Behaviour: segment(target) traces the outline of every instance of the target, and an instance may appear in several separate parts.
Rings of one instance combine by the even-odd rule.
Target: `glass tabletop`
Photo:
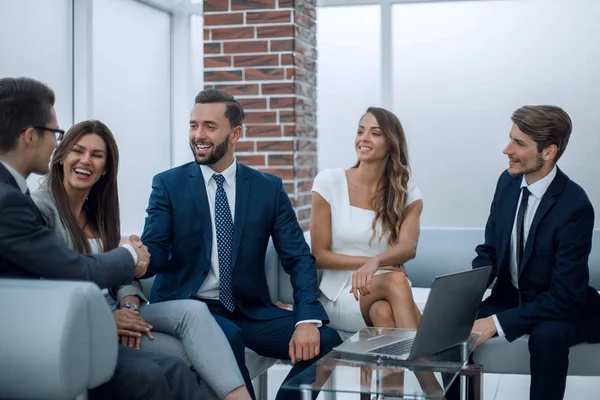
[[[449,386],[456,378],[479,340],[480,334],[472,333],[470,338],[465,342],[430,356],[414,360],[400,360],[370,355],[357,355],[332,351],[317,362],[283,385],[285,389],[300,390],[306,393],[315,391],[341,393],[354,393],[401,397],[408,399],[439,399],[443,398]],[[385,328],[364,328],[348,340],[356,340],[360,338],[374,338],[391,332],[413,334],[415,330],[405,330]]]

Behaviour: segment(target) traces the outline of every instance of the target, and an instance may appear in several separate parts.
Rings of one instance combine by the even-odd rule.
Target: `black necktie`
[[[30,192],[29,188],[27,188],[25,194],[30,197]]]
[[[518,209],[517,218],[517,223],[516,227],[517,231],[517,264],[518,270],[520,270],[523,253],[524,227],[524,218],[528,203],[530,192],[527,187],[522,187],[522,193],[521,202]]]

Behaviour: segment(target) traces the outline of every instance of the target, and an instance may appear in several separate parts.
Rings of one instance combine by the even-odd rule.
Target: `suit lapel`
[[[11,186],[20,191],[22,191],[21,190],[17,182],[13,176],[5,166],[1,163],[0,164],[0,181],[1,181]]]
[[[506,199],[506,201],[503,205],[503,209],[500,215],[504,216],[504,229],[502,233],[502,239],[501,243],[499,265],[504,265],[507,256],[509,256],[510,240],[513,228],[520,191],[520,186],[521,178],[515,178],[506,189],[508,193]]]
[[[17,190],[22,193],[21,189],[12,174],[8,170],[5,166],[0,163],[0,182],[3,182],[11,186]],[[47,222],[40,212],[30,195],[26,195],[28,203],[29,201],[32,206],[33,204],[34,211],[39,220],[42,225],[46,226]]]
[[[189,177],[188,180],[188,187],[197,212],[202,232],[204,245],[204,250],[206,262],[210,264],[210,260],[212,249],[212,228],[210,211],[204,179],[201,171],[198,165],[193,163],[188,166]]]
[[[248,208],[250,188],[250,178],[247,169],[244,165],[237,163],[236,184],[235,218],[234,225],[234,234],[232,262],[232,266],[235,267],[240,245],[242,239],[242,235]]]
[[[527,236],[526,244],[523,253],[523,258],[521,263],[521,267],[519,271],[519,276],[520,276],[531,256],[536,238],[537,229],[541,221],[554,205],[561,194],[568,179],[564,173],[557,168],[557,174],[540,201]]]

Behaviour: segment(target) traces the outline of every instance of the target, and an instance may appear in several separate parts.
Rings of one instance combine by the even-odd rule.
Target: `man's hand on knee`
[[[289,345],[289,354],[291,362],[294,363],[297,361],[304,361],[309,360],[320,354],[320,333],[315,323],[306,323],[302,323],[297,326],[291,339]]]
[[[497,332],[496,326],[492,316],[476,320],[472,329],[472,332],[482,333],[478,343],[477,342],[477,347],[484,343],[494,336]]]

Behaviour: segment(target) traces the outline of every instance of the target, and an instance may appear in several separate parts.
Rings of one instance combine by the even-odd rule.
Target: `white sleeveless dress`
[[[314,181],[312,191],[321,195],[330,206],[331,210],[331,251],[344,255],[372,257],[385,252],[388,248],[386,236],[380,237],[381,227],[377,226],[377,234],[370,243],[372,232],[372,222],[375,215],[375,211],[360,208],[350,205],[349,190],[345,170],[340,168],[325,170],[319,173]],[[359,303],[350,292],[352,271],[348,270],[323,270],[322,278],[319,287],[322,293],[319,300],[323,305],[330,319],[330,327],[340,331],[355,332],[366,326],[360,310]],[[422,199],[422,195],[419,189],[409,180],[407,206],[416,201]],[[378,271],[377,274],[384,273],[389,271]]]

